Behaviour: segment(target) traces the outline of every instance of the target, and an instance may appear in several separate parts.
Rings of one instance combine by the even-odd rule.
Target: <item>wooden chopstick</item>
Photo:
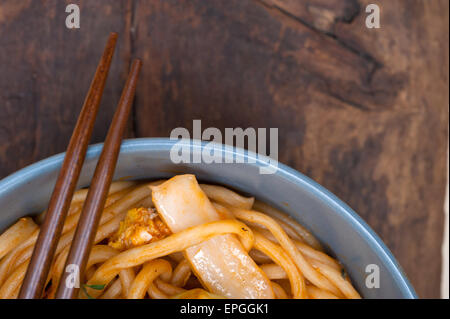
[[[108,40],[102,56],[95,73],[67,149],[66,154],[49,203],[47,212],[34,248],[32,256],[22,285],[19,294],[19,298],[30,299],[41,298],[44,287],[70,204],[78,179],[84,160],[98,110],[109,69],[114,52],[117,39],[117,33],[111,33]]]
[[[85,269],[95,237],[105,203],[109,187],[111,183],[128,117],[130,112],[135,91],[138,77],[141,66],[141,61],[136,58],[133,63],[116,111],[109,129],[103,149],[96,167],[93,179],[84,204],[64,269],[69,265],[77,267],[79,279],[82,279]],[[63,271],[55,297],[58,299],[70,299],[75,297],[78,292],[79,288],[72,285],[67,285],[67,280],[68,276],[73,276],[73,272],[69,272]]]

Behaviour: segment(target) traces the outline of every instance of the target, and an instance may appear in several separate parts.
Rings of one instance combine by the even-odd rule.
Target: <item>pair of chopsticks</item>
[[[96,117],[117,40],[117,33],[111,33],[92,81],[67,149],[63,164],[50,200],[47,212],[43,223],[19,294],[19,298],[30,299],[41,298],[65,220],[84,160]],[[69,265],[74,265],[78,267],[79,283],[83,276],[104,206],[115,168],[124,132],[131,108],[141,64],[141,60],[135,59],[133,63],[106,138],[80,217],[64,269]],[[56,297],[65,299],[74,298],[78,292],[79,287],[67,284],[67,280],[70,273],[64,271],[57,290]]]

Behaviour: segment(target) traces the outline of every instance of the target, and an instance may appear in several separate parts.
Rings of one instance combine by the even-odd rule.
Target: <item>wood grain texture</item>
[[[64,3],[55,1],[27,1],[7,0],[0,5],[0,177],[65,148],[101,49],[97,42],[112,30],[121,34],[102,105],[104,112],[94,133],[96,142],[103,140],[128,69],[131,56],[142,57],[144,64],[137,90],[131,136],[168,136],[172,129],[179,126],[191,128],[193,119],[202,119],[202,127],[279,127],[280,160],[318,181],[354,208],[382,238],[398,259],[421,297],[438,297],[439,293],[448,124],[448,1],[389,0],[377,1],[381,8],[381,29],[366,29],[364,23],[367,0],[208,0],[189,0],[70,1],[81,5],[81,30],[67,30],[64,26]],[[113,74],[120,74],[120,79],[113,79]]]
[[[79,32],[65,28],[65,6],[74,1],[19,1],[9,0],[0,2],[0,108],[0,176],[4,176],[35,161],[65,150],[74,127],[106,40],[111,30],[125,35],[125,6],[119,1],[102,1],[101,7],[90,1],[79,1],[80,9],[83,13],[81,20],[82,28]],[[93,134],[93,142],[100,142],[104,139],[123,86],[128,67],[128,56],[124,50],[124,43],[122,39],[118,43]]]

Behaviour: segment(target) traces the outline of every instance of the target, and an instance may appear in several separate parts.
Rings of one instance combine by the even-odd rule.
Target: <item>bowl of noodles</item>
[[[184,142],[194,157],[206,148],[219,150],[224,157],[244,159],[238,163],[189,161],[175,164],[171,159],[171,150],[182,142],[168,139],[141,138],[124,140],[100,224],[78,295],[82,298],[153,298],[181,298],[185,299],[216,298],[340,299],[367,298],[416,298],[415,292],[392,254],[370,227],[349,207],[320,185],[298,172],[278,162],[273,174],[261,174],[261,167],[269,165],[254,153],[217,144]],[[7,177],[0,182],[0,298],[16,298],[39,231],[39,227],[65,154],[59,154],[31,165]],[[42,298],[54,298],[73,234],[103,144],[97,144],[89,147],[76,192],[72,201]]]

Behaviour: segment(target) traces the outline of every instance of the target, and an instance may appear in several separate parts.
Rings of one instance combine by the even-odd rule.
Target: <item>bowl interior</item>
[[[123,143],[114,179],[133,179],[170,177],[176,174],[187,173],[195,174],[199,180],[225,185],[244,193],[249,194],[280,209],[290,215],[312,231],[328,250],[333,255],[344,265],[353,283],[364,298],[416,298],[415,293],[395,259],[378,237],[350,208],[321,186],[294,170],[279,163],[276,174],[260,174],[259,167],[267,165],[258,160],[254,153],[245,152],[246,163],[236,164],[205,163],[173,164],[169,157],[171,148],[175,142],[167,139],[132,139]],[[42,211],[46,206],[62,163],[63,154],[59,154],[25,168],[0,181],[0,232],[20,217]],[[80,187],[88,185],[93,173],[102,145],[98,144],[89,148],[83,169],[78,183]],[[367,277],[372,271],[366,273],[367,266],[379,269],[379,288],[368,288],[366,284]],[[217,145],[227,157],[233,156],[234,149]],[[202,145],[191,145],[192,153],[202,152]]]

